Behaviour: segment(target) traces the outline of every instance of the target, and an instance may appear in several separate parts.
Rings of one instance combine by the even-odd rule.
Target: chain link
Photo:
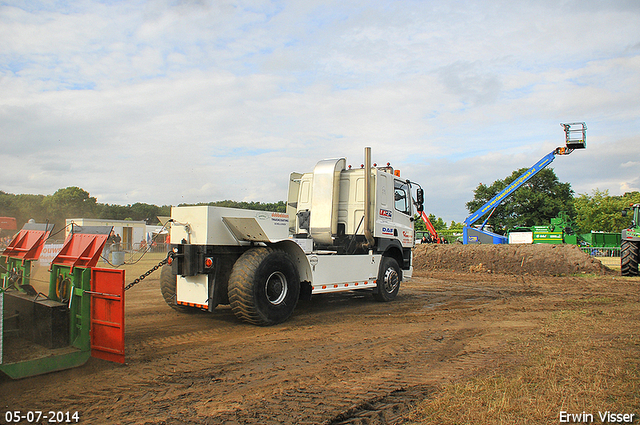
[[[139,283],[154,272],[167,263],[170,257],[170,255],[169,254],[166,258],[161,261],[151,269],[146,272],[138,278],[136,279],[132,282],[127,285],[124,289],[125,291],[130,289],[134,286]]]

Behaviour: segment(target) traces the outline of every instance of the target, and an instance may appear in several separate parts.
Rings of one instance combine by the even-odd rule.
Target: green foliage
[[[451,222],[448,229],[452,232],[458,233],[462,233],[463,229],[463,223],[458,223],[454,221],[451,221]]]
[[[91,218],[95,217],[97,202],[96,198],[90,196],[88,192],[78,187],[68,187],[57,191],[51,196],[43,197],[42,205],[47,213],[50,222],[52,222],[58,230],[64,227],[66,218]],[[35,221],[40,221],[39,218],[32,217]]]
[[[421,219],[420,215],[416,214],[414,216],[414,230],[417,232],[422,232],[426,231],[426,226],[422,219]]]
[[[429,219],[431,222],[435,230],[438,232],[442,230],[446,230],[447,226],[443,219],[439,217],[438,218],[433,214],[429,214]]]
[[[139,203],[125,206],[109,204],[101,204],[96,218],[119,220],[127,220],[144,221],[148,224],[152,225],[158,223],[157,216],[169,216],[171,207],[166,205],[161,207],[154,205]]]
[[[130,216],[131,211],[130,206],[124,206],[112,204],[102,204],[96,218],[105,219],[119,220],[123,220]]]
[[[582,194],[575,200],[576,214],[576,223],[582,233],[587,233],[591,231],[600,231],[617,233],[626,228],[631,227],[632,216],[623,217],[621,211],[633,204],[640,203],[640,192],[634,192],[626,193],[622,196],[610,196],[607,190],[603,191],[595,189],[590,196],[586,194]]]
[[[488,224],[498,233],[504,234],[508,229],[518,226],[530,227],[536,225],[548,225],[551,218],[556,217],[560,211],[567,211],[570,217],[575,216],[573,192],[569,183],[560,183],[557,177],[552,169],[543,169],[502,202],[488,220]],[[497,180],[488,187],[481,183],[474,191],[474,199],[465,205],[471,214],[476,211],[525,172],[526,167],[515,171],[509,176],[503,180]],[[480,218],[479,223],[485,220],[486,216]]]
[[[48,215],[43,205],[44,195],[16,195],[10,194],[0,191],[0,216],[11,217],[15,217],[19,228],[31,218],[39,222],[46,222]]]
[[[433,214],[428,214],[429,220],[432,224],[435,230],[439,233],[448,229],[445,221],[441,218],[437,217]],[[414,217],[414,228],[416,232],[426,231],[427,229],[425,224],[419,215],[416,214]],[[453,220],[451,224],[456,224]],[[460,224],[460,232],[462,228]]]

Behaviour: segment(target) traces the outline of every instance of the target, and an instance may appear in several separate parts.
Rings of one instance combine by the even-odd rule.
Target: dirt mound
[[[445,245],[426,244],[416,246],[414,253],[414,269],[419,270],[437,270],[446,269],[461,272],[477,272],[524,275],[556,276],[569,275],[578,273],[605,274],[612,272],[598,260],[583,252],[576,245],[553,245],[549,244],[517,245],[463,245],[459,244]]]

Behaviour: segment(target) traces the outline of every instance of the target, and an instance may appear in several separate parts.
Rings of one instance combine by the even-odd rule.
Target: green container
[[[588,245],[593,246],[592,241],[592,233],[586,233],[580,235],[581,239],[587,243]]]
[[[564,237],[564,241],[566,244],[577,245],[578,243],[578,235],[574,234],[569,235],[565,234]]]
[[[596,232],[592,231],[591,234],[591,246],[598,247],[620,247],[621,241],[621,233]]]

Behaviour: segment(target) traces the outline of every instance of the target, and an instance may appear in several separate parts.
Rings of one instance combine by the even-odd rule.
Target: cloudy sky
[[[160,205],[228,200],[272,202],[285,199],[289,173],[311,171],[320,158],[347,157],[347,164],[361,165],[364,146],[372,146],[374,163],[391,162],[404,176],[422,184],[427,194],[426,210],[448,221],[462,221],[469,214],[465,207],[477,185],[505,178],[515,169],[528,167],[565,141],[561,122],[585,121],[588,127],[587,149],[556,158],[552,167],[562,182],[569,182],[577,194],[607,189],[612,196],[640,189],[640,4],[639,0],[421,1],[346,0],[248,1],[8,1],[0,2],[0,190],[11,193],[51,194],[61,187],[79,186],[103,203],[122,204],[142,202]]]

